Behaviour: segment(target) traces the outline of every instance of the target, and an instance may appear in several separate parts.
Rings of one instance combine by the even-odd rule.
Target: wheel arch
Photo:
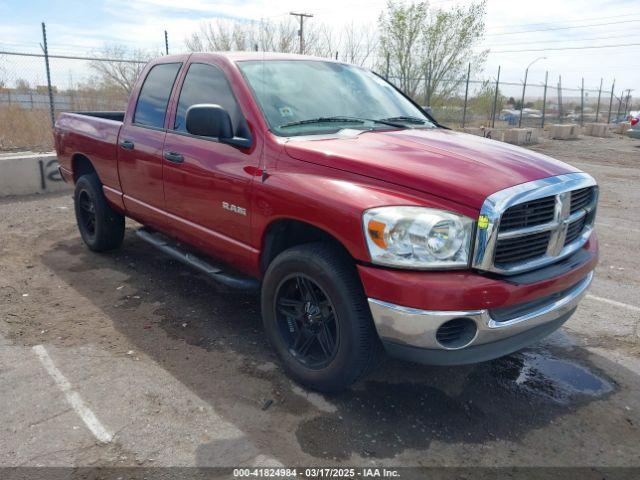
[[[82,175],[94,173],[98,174],[92,162],[89,157],[81,153],[74,153],[71,158],[71,165],[73,176],[74,184]]]
[[[324,242],[331,243],[345,252],[351,259],[355,261],[353,256],[339,239],[324,229],[310,223],[292,218],[280,218],[271,222],[267,227],[263,235],[261,252],[260,257],[260,270],[263,275],[269,265],[277,255],[289,248],[299,245],[315,242]]]

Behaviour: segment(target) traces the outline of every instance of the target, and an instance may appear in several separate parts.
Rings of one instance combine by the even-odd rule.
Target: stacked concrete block
[[[605,123],[587,123],[585,126],[584,133],[589,136],[598,137],[609,137],[608,125]]]
[[[496,138],[495,136],[498,132],[490,127],[486,127],[482,126],[483,127],[467,127],[463,128],[463,132],[469,134],[480,136],[491,139]]]
[[[511,144],[518,145],[524,145],[533,144],[537,143],[538,139],[538,130],[534,128],[511,128],[504,131],[503,141]]]
[[[580,134],[580,127],[575,124],[562,125],[558,124],[554,124],[551,129],[551,138],[554,139],[565,140],[569,140],[578,139]]]

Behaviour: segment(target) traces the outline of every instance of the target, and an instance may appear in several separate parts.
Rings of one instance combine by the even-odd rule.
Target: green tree
[[[425,92],[428,98],[438,96],[448,99],[466,77],[467,64],[471,63],[473,73],[482,70],[488,50],[478,52],[474,50],[484,37],[485,26],[486,0],[471,4],[467,7],[455,6],[448,10],[431,9],[426,1],[404,3],[399,3],[389,0],[386,9],[379,18],[380,41],[380,56],[385,64],[378,66],[384,72],[388,71],[392,81],[408,95],[415,97],[421,84],[426,84]]]

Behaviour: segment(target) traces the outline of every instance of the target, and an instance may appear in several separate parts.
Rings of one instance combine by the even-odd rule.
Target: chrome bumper
[[[493,358],[510,353],[510,351],[499,351],[500,342],[516,336],[522,340],[527,330],[540,332],[544,326],[565,317],[563,321],[569,317],[584,295],[593,278],[592,271],[586,277],[568,290],[559,298],[552,298],[547,302],[540,304],[533,302],[531,308],[527,308],[528,303],[511,318],[502,316],[496,319],[491,310],[453,311],[433,311],[414,309],[396,305],[370,298],[368,301],[378,334],[385,345],[389,342],[396,345],[431,350],[458,350],[478,348],[495,342],[498,349]],[[459,318],[471,319],[476,327],[475,335],[466,344],[451,348],[443,345],[437,340],[437,331],[445,322]],[[513,346],[514,342],[504,342],[503,344]],[[522,341],[517,344],[522,348]],[[483,359],[490,358],[483,354]]]

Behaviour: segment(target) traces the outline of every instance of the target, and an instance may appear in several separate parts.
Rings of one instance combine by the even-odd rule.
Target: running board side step
[[[136,231],[136,235],[141,239],[168,255],[172,258],[196,269],[210,277],[215,281],[231,288],[250,291],[258,291],[259,287],[259,281],[246,277],[235,276],[228,273],[216,266],[198,257],[192,253],[182,250],[170,240],[159,232],[154,232],[145,228],[141,228]]]

